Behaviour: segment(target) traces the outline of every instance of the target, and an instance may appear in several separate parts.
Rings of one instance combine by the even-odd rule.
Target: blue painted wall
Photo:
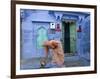
[[[86,16],[88,17],[84,17],[82,23],[81,22],[82,28],[82,30],[80,42],[81,42],[80,46],[79,50],[80,48],[80,56],[86,58],[84,59],[88,59],[89,61],[90,57],[90,16]]]
[[[50,39],[60,39],[58,40],[62,39],[62,33],[60,32],[50,33],[50,23],[54,22],[55,23],[59,23],[61,27],[63,25],[61,24],[62,18],[68,19],[72,19],[76,20],[76,31],[79,27],[79,25],[81,25],[82,31],[83,32],[77,32],[76,49],[77,52],[79,56],[89,59],[90,45],[90,18],[88,13],[84,13],[70,12],[71,13],[67,12],[59,12],[55,11],[54,13],[54,11],[50,12],[51,11],[34,10],[23,10],[25,9],[21,10],[21,17],[22,21],[21,25],[22,31],[22,39],[21,41],[22,45],[21,58],[23,59],[27,59],[35,57],[44,57],[44,53],[42,52],[44,52],[43,48],[39,49],[37,49],[37,42],[36,38],[38,37],[38,33],[37,33],[39,28],[41,28],[41,27],[47,30],[47,38]]]

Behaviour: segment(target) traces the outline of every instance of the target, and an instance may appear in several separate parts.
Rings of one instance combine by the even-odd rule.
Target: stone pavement
[[[67,56],[69,57],[65,57],[65,62],[64,63],[65,67],[75,67],[88,66],[90,65],[90,61],[85,59],[78,56]],[[42,58],[33,58],[31,59],[25,60],[23,61],[22,59],[21,64],[21,69],[40,69],[41,68],[40,63],[40,59]],[[49,62],[50,62],[51,59],[49,57],[48,63],[46,67],[47,68],[52,68],[52,67]]]

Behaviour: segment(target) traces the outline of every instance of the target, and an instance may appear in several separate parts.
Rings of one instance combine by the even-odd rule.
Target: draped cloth
[[[48,50],[51,49],[52,61],[50,62],[57,64],[58,66],[62,66],[64,63],[64,54],[61,42],[56,40],[51,40],[49,41],[45,41],[44,44],[46,55],[47,58],[48,54]]]

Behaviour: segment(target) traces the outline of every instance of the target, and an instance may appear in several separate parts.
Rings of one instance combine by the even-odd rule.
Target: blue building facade
[[[88,60],[90,60],[90,15],[89,13],[81,12],[77,12],[61,11],[57,11],[39,10],[22,9],[20,10],[21,14],[21,59],[27,59],[40,57],[44,57],[44,50],[42,46],[43,42],[46,40],[54,39],[57,40],[61,41],[64,49],[64,52],[65,54],[70,53],[74,53],[71,55],[76,55],[80,57],[82,57]]]

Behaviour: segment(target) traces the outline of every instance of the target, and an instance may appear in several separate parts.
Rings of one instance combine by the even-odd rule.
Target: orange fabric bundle
[[[64,61],[64,54],[61,42],[59,41],[53,40],[49,40],[51,41],[46,41],[44,44],[45,48],[46,56],[48,55],[48,51],[50,47],[52,50],[52,63],[55,63],[60,66],[61,65],[63,65]]]

